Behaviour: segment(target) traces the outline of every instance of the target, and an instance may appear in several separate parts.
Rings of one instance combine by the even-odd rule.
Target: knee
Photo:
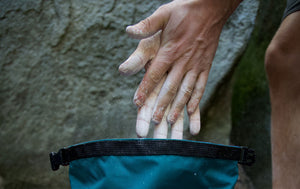
[[[269,79],[271,79],[273,74],[277,74],[276,75],[280,72],[282,64],[282,60],[284,60],[284,53],[280,47],[280,45],[278,42],[272,41],[269,45],[266,51],[265,56],[265,69]]]
[[[266,51],[265,56],[265,68],[270,84],[273,82],[277,82],[283,79],[289,74],[293,73],[293,70],[289,70],[293,67],[289,61],[289,57],[291,53],[286,47],[285,43],[279,40],[273,39],[271,43],[269,45]]]
[[[288,41],[280,40],[276,40],[276,38],[271,42],[266,51],[265,58],[265,68],[269,82],[269,85],[271,92],[286,90],[295,90],[300,91],[300,80],[299,63],[300,55],[298,50],[290,47]]]

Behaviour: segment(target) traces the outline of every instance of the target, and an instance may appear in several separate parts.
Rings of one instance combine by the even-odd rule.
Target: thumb
[[[155,56],[156,55],[160,45],[160,38],[161,32],[157,32],[156,34],[140,41],[138,46],[134,53],[123,63],[119,66],[119,72],[123,75],[131,75],[136,73],[146,66],[145,65],[151,61]]]
[[[169,12],[167,7],[165,5],[160,7],[150,16],[136,24],[135,25],[127,26],[126,31],[129,36],[133,38],[140,39],[146,38],[154,34],[163,28],[168,19]]]
[[[123,75],[132,75],[140,71],[144,66],[147,62],[148,57],[144,54],[137,50],[126,60],[126,61],[119,66],[119,72]]]

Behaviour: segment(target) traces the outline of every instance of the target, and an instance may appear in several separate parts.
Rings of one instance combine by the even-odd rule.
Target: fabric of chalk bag
[[[69,178],[72,189],[170,189],[197,189],[202,188],[221,189],[233,189],[238,177],[238,163],[246,165],[250,165],[254,163],[255,159],[255,155],[253,150],[246,147],[230,146],[195,141],[164,139],[112,139],[110,140],[102,140],[83,143],[60,149],[57,153],[50,153],[50,157],[51,165],[53,170],[58,170],[60,165],[69,166]]]

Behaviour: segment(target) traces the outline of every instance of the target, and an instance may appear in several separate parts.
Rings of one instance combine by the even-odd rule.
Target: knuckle
[[[144,59],[144,54],[142,54],[142,53],[138,51],[139,52],[135,52],[131,57],[131,59],[130,59],[132,64],[134,65],[131,65],[135,67],[138,66],[139,64],[143,64],[145,57]]]
[[[167,67],[168,68],[172,66],[173,62],[171,58],[169,57],[165,57],[160,60],[160,64],[164,67]]]
[[[174,105],[175,106],[174,110],[175,109],[174,111],[179,113],[184,107],[186,103],[186,101],[184,100],[179,100],[181,101],[177,101]]]
[[[201,86],[199,89],[198,93],[200,94],[198,94],[199,96],[200,99],[203,94],[205,89],[205,87]]]
[[[177,118],[177,115],[174,113],[170,113],[168,116],[168,122],[172,124],[174,123]]]
[[[195,106],[199,104],[201,99],[201,95],[196,95],[198,96],[194,96],[194,99],[193,97],[192,101],[194,105]]]
[[[168,11],[168,9],[167,5],[163,5],[161,6],[156,10],[159,12],[160,12],[164,13]]]
[[[197,107],[197,106],[200,104],[196,102],[192,102],[188,104],[187,111],[189,115],[191,115],[195,112]]]
[[[167,83],[166,88],[169,94],[175,95],[177,92],[177,86],[176,86],[172,84],[168,84]]]
[[[194,107],[199,104],[200,100],[201,99],[197,96],[195,96],[191,98],[191,105]]]
[[[193,91],[193,87],[192,86],[188,86],[184,85],[180,88],[181,92],[185,95],[183,96],[190,96],[191,95]]]
[[[164,44],[163,50],[164,60],[163,62],[167,64],[172,64],[176,61],[184,62],[188,62],[192,57],[194,53],[193,52],[192,47],[184,45],[183,44],[182,42],[174,41],[175,40],[172,41],[172,40],[165,45]]]
[[[201,86],[198,86],[195,90],[195,91],[194,95],[193,95],[195,99],[201,99],[202,96],[204,92],[205,88],[202,84]]]
[[[180,45],[178,43],[174,42],[168,42],[170,43],[166,44],[164,48],[165,54],[165,56],[166,54],[165,59],[169,61],[166,61],[166,63],[171,63],[176,59],[177,59],[180,54],[181,54],[180,51]]]
[[[206,50],[208,48],[209,44],[207,40],[202,36],[197,37],[194,41],[193,45],[195,45],[198,50]]]
[[[150,28],[151,24],[151,22],[148,16],[147,18],[141,21],[140,24],[141,24],[143,29],[145,29]]]
[[[161,73],[157,70],[152,70],[149,74],[149,76],[152,82],[156,84],[160,81],[161,77]]]
[[[171,67],[173,62],[174,62],[172,56],[170,54],[169,55],[167,51],[164,51],[164,54],[160,55],[157,59],[158,63],[159,62],[162,67],[167,68]]]

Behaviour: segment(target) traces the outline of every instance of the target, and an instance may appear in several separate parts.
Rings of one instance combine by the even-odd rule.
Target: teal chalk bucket
[[[228,189],[233,189],[238,177],[238,163],[246,165],[252,165],[255,161],[255,154],[253,150],[246,147],[232,146],[222,145],[204,142],[183,140],[161,139],[111,139],[109,140],[101,140],[88,142],[75,145],[60,149],[57,153],[50,153],[50,157],[51,165],[53,170],[58,170],[60,165],[69,166],[69,178],[72,189],[161,189],[197,189],[201,188]]]

